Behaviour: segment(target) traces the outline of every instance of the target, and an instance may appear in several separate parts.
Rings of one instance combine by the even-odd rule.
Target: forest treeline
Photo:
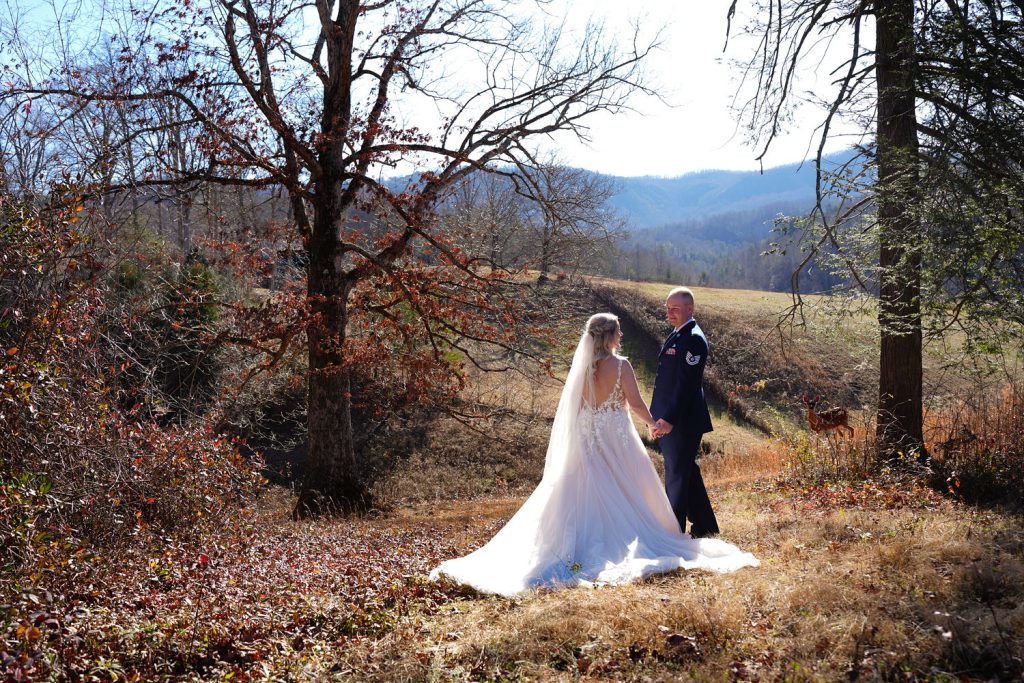
[[[806,254],[792,228],[793,224],[805,219],[811,213],[807,201],[767,205],[763,207],[738,211],[727,211],[652,228],[632,230],[623,234],[605,257],[593,259],[591,267],[596,273],[622,279],[688,283],[693,285],[771,291],[788,291],[792,288],[792,273],[800,269],[803,292],[829,292],[849,281],[824,257],[803,264]]]

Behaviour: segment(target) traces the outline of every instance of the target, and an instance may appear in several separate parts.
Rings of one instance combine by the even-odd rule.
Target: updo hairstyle
[[[586,326],[586,332],[593,337],[594,345],[594,364],[601,360],[612,356],[613,352],[609,347],[619,327],[619,318],[612,313],[599,313],[590,317]]]

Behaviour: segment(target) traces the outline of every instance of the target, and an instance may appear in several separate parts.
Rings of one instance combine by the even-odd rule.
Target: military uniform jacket
[[[694,319],[690,319],[680,330],[670,335],[664,344],[660,353],[650,411],[655,419],[663,419],[681,432],[698,434],[709,432],[713,429],[703,390],[703,375],[708,353],[708,345],[705,335]]]

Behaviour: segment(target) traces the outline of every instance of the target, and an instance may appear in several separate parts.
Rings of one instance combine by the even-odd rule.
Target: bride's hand
[[[668,434],[673,430],[673,425],[667,423],[663,418],[656,421],[654,428],[659,438]]]

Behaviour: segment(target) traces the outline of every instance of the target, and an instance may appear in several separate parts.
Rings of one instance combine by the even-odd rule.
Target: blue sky
[[[661,32],[661,47],[649,57],[646,70],[660,97],[638,96],[633,100],[634,111],[614,115],[602,114],[590,118],[590,143],[583,143],[567,134],[544,142],[545,150],[555,152],[560,162],[604,173],[625,176],[674,176],[705,169],[757,170],[756,151],[733,111],[742,70],[731,62],[747,58],[753,45],[739,33],[754,0],[740,0],[728,51],[723,55],[729,0],[538,0],[523,0],[519,6],[525,12],[537,12],[538,19],[580,27],[589,17],[603,18],[606,32],[622,41],[632,40],[632,23],[639,22],[645,37]],[[798,109],[765,158],[765,168],[807,159],[818,145],[815,129],[824,116],[819,108],[809,104]],[[53,22],[54,14],[63,15],[64,22],[74,22],[77,9],[93,8],[95,0],[14,0],[13,10],[38,27]],[[799,75],[795,91],[825,96],[830,90],[827,64],[832,61],[822,48]],[[856,139],[839,135],[826,151],[849,147]],[[419,109],[414,104],[407,118],[419,118]]]

